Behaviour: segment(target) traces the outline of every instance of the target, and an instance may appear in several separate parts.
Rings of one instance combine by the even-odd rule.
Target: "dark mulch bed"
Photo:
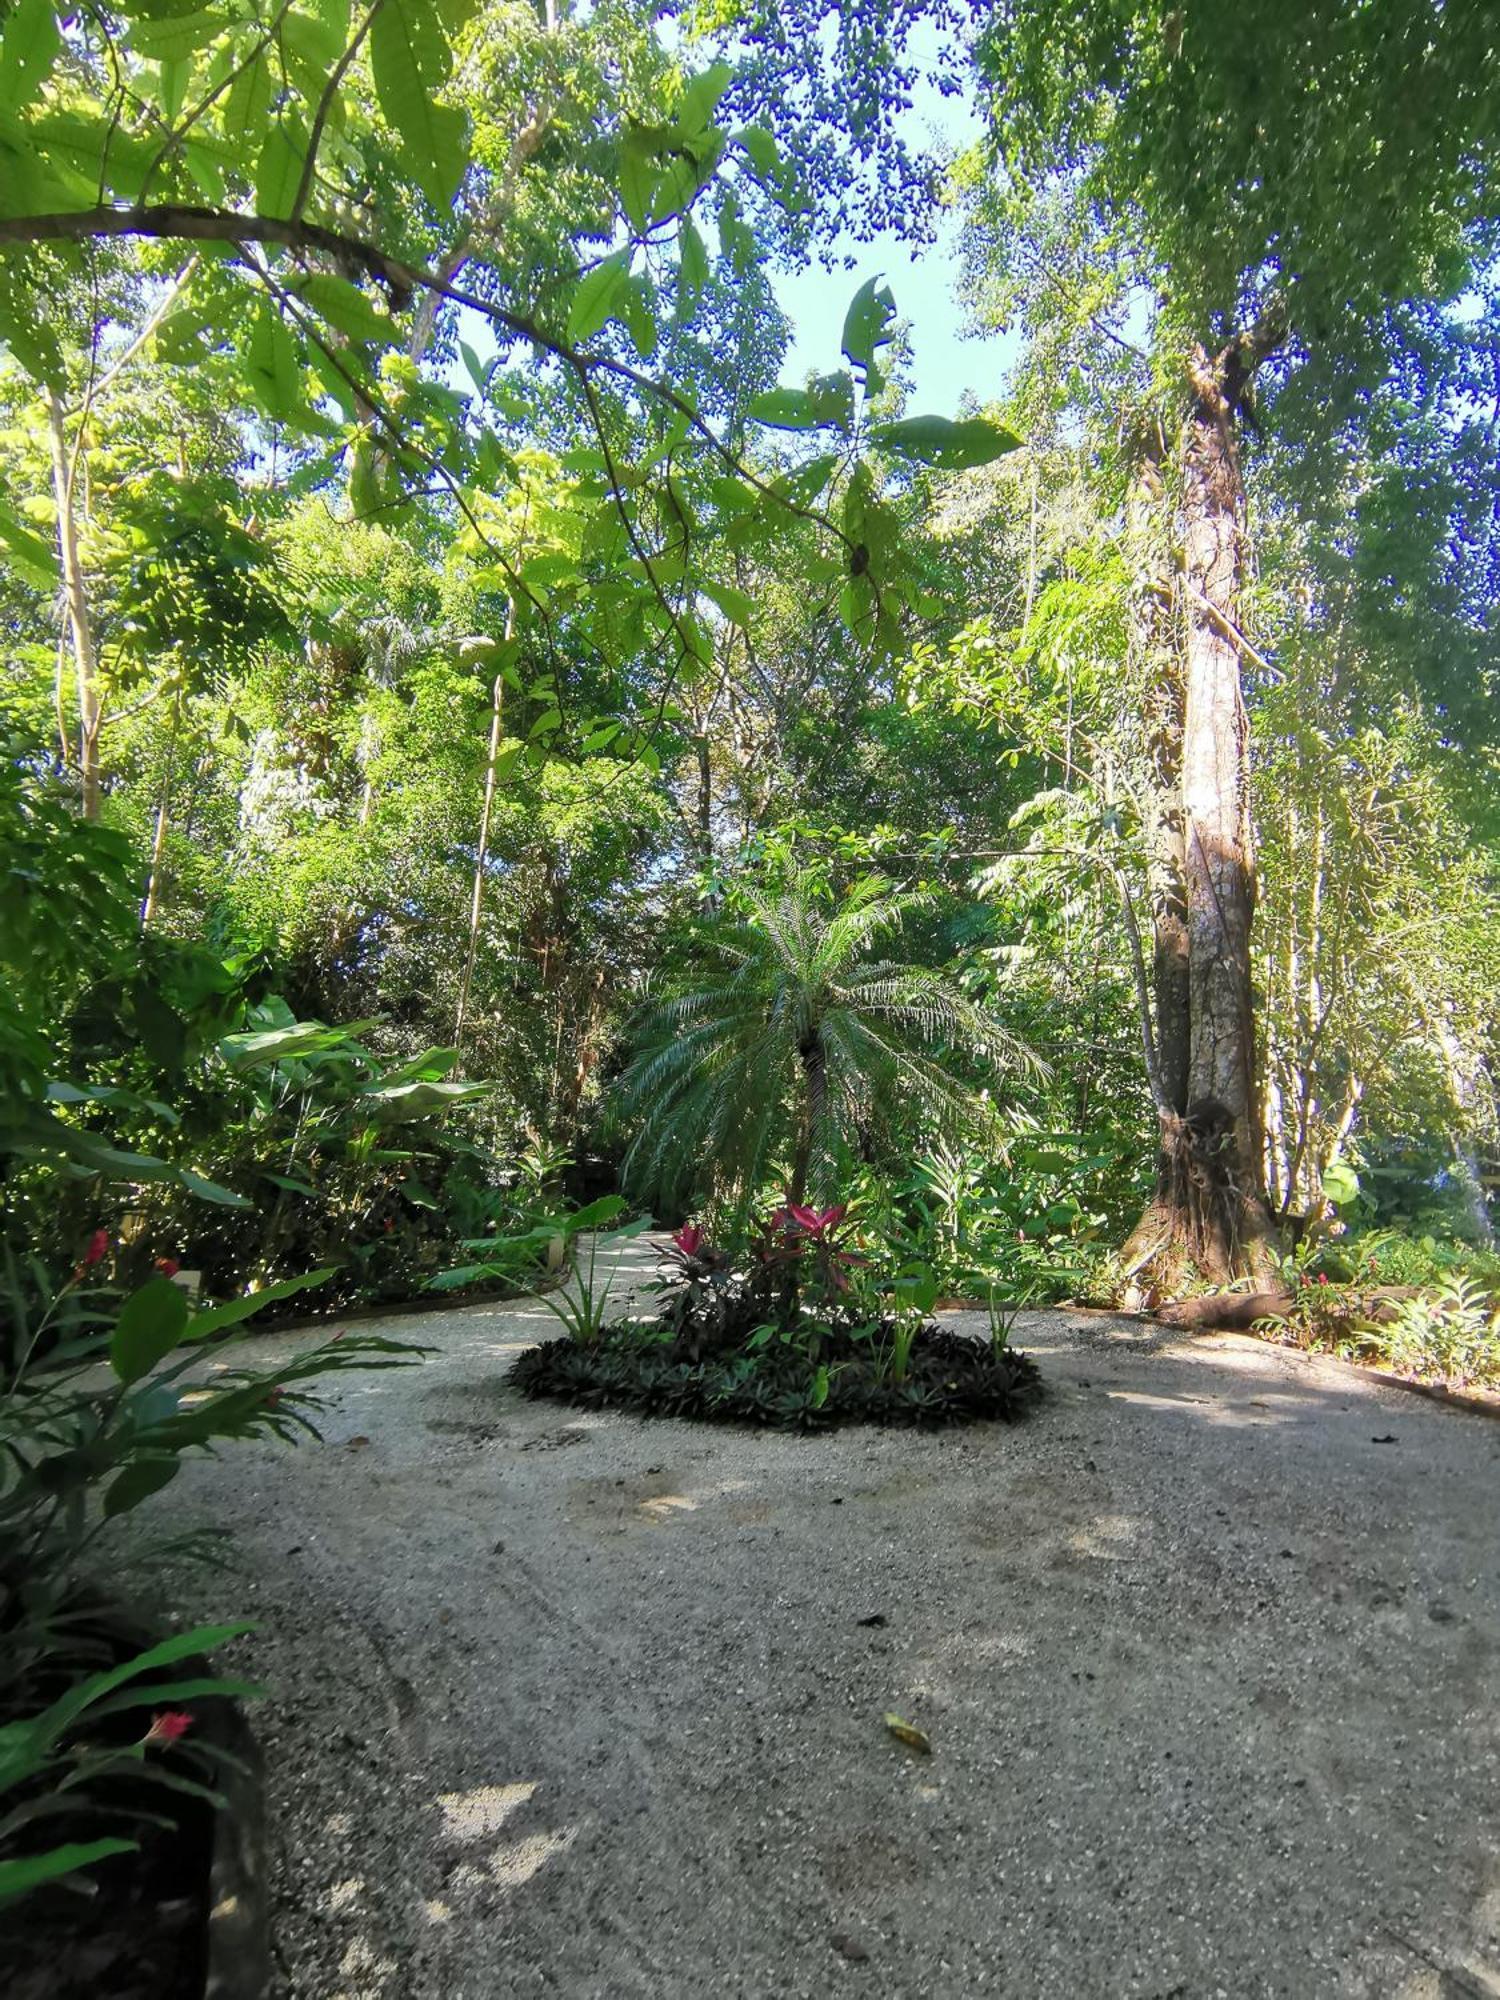
[[[916,1335],[904,1381],[882,1377],[874,1357],[882,1345],[835,1326],[823,1333],[815,1355],[777,1343],[752,1353],[741,1347],[705,1354],[688,1341],[666,1338],[649,1322],[611,1328],[592,1346],[558,1338],[527,1350],[515,1361],[506,1379],[531,1398],[552,1398],[587,1408],[623,1407],[644,1414],[811,1430],[852,1422],[930,1426],[1021,1417],[1042,1395],[1041,1373],[1030,1357],[928,1323]]]

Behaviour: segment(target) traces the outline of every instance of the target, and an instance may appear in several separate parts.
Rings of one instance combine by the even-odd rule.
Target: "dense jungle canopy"
[[[9,1253],[64,1269],[99,1219],[234,1284],[340,1263],[344,1296],[397,1296],[456,1266],[455,1245],[614,1187],[663,1218],[745,1216],[782,1196],[852,1204],[869,1239],[958,1285],[1160,1294],[1273,1273],[1308,1226],[1483,1249],[1497,1180],[1497,599],[1500,595],[1500,267],[1496,261],[1500,72],[1492,10],[1411,0],[1252,0],[1228,13],[1134,0],[997,0],[996,5],[468,0],[137,0],[60,12],[47,0],[5,0],[0,14],[0,620],[4,628],[0,1032]],[[905,306],[938,283],[1007,356],[926,408]],[[812,272],[840,306],[817,368],[792,367],[786,280]],[[851,285],[845,265],[871,241],[890,246],[890,276]]]

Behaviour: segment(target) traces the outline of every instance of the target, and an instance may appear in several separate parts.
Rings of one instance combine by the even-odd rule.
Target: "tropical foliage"
[[[0,1137],[6,1632],[23,1670],[0,1717],[28,1824],[75,1762],[148,1753],[112,1716],[134,1684],[128,1652],[50,1653],[53,1614],[94,1562],[96,1529],[166,1487],[187,1444],[294,1427],[301,1388],[249,1363],[190,1411],[176,1376],[222,1316],[291,1298],[310,1312],[553,1277],[580,1243],[583,1277],[554,1295],[572,1337],[523,1364],[529,1387],[767,1422],[1010,1412],[1031,1382],[999,1336],[1023,1296],[1134,1302],[1255,1283],[1295,1330],[1333,1312],[1344,1348],[1443,1376],[1493,1374],[1500,888],[1495,801],[1500,531],[1495,47],[1483,7],[1255,0],[1214,18],[1157,0],[996,0],[994,5],[464,0],[138,0],[66,14],[47,0],[0,0]],[[587,1262],[620,1205],[698,1222],[654,1321],[620,1330]],[[991,361],[934,392],[905,311],[950,280]],[[952,1294],[993,1306],[969,1403],[942,1400],[963,1359],[926,1320]],[[819,283],[819,324],[794,327],[782,303]],[[97,1388],[120,1343],[149,1363]]]

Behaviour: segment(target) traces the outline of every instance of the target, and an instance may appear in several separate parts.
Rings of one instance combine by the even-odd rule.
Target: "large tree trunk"
[[[1240,599],[1245,567],[1245,497],[1236,435],[1239,410],[1254,366],[1275,346],[1275,337],[1258,329],[1211,357],[1200,348],[1191,371],[1192,398],[1184,428],[1180,496],[1183,598],[1180,738],[1171,687],[1158,692],[1150,717],[1155,804],[1147,826],[1152,845],[1157,1074],[1152,1081],[1161,1126],[1156,1195],[1124,1252],[1127,1271],[1151,1268],[1154,1290],[1175,1290],[1194,1279],[1220,1283],[1271,1269],[1272,1226],[1264,1194],[1250,950],[1255,871],[1249,807],[1249,730],[1241,683]]]

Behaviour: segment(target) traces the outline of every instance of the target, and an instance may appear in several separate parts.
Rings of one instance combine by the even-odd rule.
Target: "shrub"
[[[277,1365],[215,1370],[207,1379],[191,1379],[209,1350],[218,1356],[235,1328],[265,1306],[327,1278],[326,1270],[194,1312],[184,1291],[160,1272],[112,1309],[90,1283],[107,1246],[96,1231],[74,1273],[41,1314],[28,1322],[26,1297],[16,1301],[15,1363],[0,1380],[0,1901],[133,1847],[134,1832],[117,1830],[121,1807],[101,1798],[101,1788],[127,1768],[182,1791],[202,1784],[153,1752],[174,1737],[158,1725],[120,1737],[120,1712],[146,1704],[188,1717],[181,1705],[202,1695],[247,1692],[241,1685],[196,1673],[163,1681],[160,1672],[249,1628],[233,1626],[200,1629],[122,1657],[95,1579],[118,1521],[170,1485],[187,1453],[210,1452],[224,1440],[316,1434],[313,1419],[320,1400],[310,1384],[347,1369],[406,1365],[420,1351],[374,1335],[338,1335]],[[168,1546],[201,1554],[201,1538]]]
[[[576,1310],[557,1309],[570,1337],[525,1351],[507,1378],[529,1396],[553,1396],[589,1407],[624,1406],[645,1412],[813,1429],[847,1421],[931,1424],[1020,1415],[1040,1390],[1036,1365],[1007,1346],[1008,1323],[997,1320],[988,1343],[945,1331],[927,1317],[938,1291],[933,1274],[917,1266],[891,1279],[883,1298],[845,1230],[842,1206],[820,1211],[789,1203],[776,1211],[738,1259],[712,1246],[694,1224],[677,1231],[664,1260],[655,1317],[602,1325],[602,1299],[586,1319]]]

